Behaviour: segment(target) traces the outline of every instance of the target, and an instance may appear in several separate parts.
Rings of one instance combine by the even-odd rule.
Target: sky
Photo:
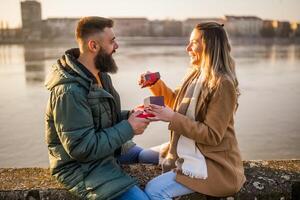
[[[42,15],[43,19],[54,17],[75,17],[88,16],[119,17],[145,17],[151,20],[156,19],[172,19],[183,20],[192,17],[222,17],[225,15],[246,15],[257,16],[263,19],[268,19],[281,20],[293,22],[300,22],[300,0],[39,0],[42,5]],[[9,24],[9,27],[20,27],[21,25],[20,0],[0,0],[0,21],[4,21]]]

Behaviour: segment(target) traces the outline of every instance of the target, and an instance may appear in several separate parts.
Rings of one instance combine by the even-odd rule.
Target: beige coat
[[[233,84],[229,79],[223,78],[218,88],[213,92],[202,91],[200,95],[196,108],[196,121],[190,119],[184,115],[176,112],[169,125],[169,130],[171,130],[170,139],[170,145],[161,153],[172,162],[171,166],[174,167],[174,163],[178,157],[176,152],[177,144],[180,134],[196,141],[196,145],[205,157],[208,171],[208,178],[204,180],[202,179],[194,179],[177,172],[176,181],[197,192],[212,196],[223,197],[231,195],[239,191],[245,181],[244,171],[239,148],[234,129],[234,121],[233,116],[235,111],[237,98],[236,91]],[[173,91],[166,86],[163,81],[159,80],[156,84],[150,87],[151,91],[155,96],[165,96],[165,104],[175,110],[184,103],[183,97],[185,93],[186,89],[192,78],[192,73],[178,90]]]

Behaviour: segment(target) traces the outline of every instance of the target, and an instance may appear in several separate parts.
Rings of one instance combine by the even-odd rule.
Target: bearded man
[[[120,111],[120,98],[112,83],[109,73],[117,72],[117,66],[112,56],[118,47],[113,30],[113,20],[100,17],[84,17],[78,22],[76,30],[76,38],[79,48],[69,50],[54,64],[46,82],[46,87],[50,91],[50,95],[46,110],[46,141],[48,148],[51,174],[70,191],[84,199],[148,199],[147,195],[136,185],[136,181],[125,173],[119,165],[120,160],[126,162],[126,153],[122,158],[121,153],[127,148],[136,153],[139,149],[132,150],[131,139],[136,135],[142,134],[149,123],[147,119],[137,117],[141,112]]]

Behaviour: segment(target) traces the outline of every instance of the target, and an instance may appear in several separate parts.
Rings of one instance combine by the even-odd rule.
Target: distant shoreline
[[[144,45],[154,46],[159,45],[169,45],[171,46],[186,45],[189,39],[188,37],[118,37],[118,42],[123,45],[137,45],[135,46]],[[256,44],[264,45],[281,44],[279,45],[300,44],[300,38],[277,38],[247,37],[231,37],[230,41],[232,45],[258,45]],[[14,40],[10,40],[0,41],[0,45],[8,45],[21,44],[28,45],[26,44],[48,45],[71,44],[75,44],[74,39],[59,38],[54,40],[45,39],[37,41],[30,41]]]

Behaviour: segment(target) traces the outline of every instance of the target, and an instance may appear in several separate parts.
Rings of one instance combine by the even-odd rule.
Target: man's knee
[[[142,150],[139,154],[139,162],[142,163],[147,163],[158,164],[159,158],[159,153],[149,149],[145,149],[147,150]]]

